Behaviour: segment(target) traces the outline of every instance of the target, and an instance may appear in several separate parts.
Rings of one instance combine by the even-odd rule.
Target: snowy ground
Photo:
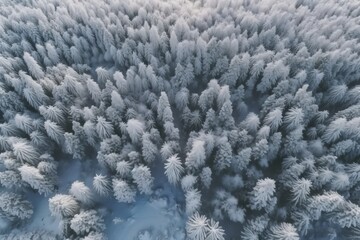
[[[48,205],[48,198],[41,196],[37,193],[32,193],[30,194],[29,194],[27,199],[31,200],[32,203],[34,208],[34,213],[32,217],[29,221],[29,223],[24,226],[24,230],[30,231],[35,230],[43,230],[58,234],[60,233],[59,223],[59,219],[57,219],[51,216]]]
[[[107,205],[107,211],[110,211],[106,218],[106,222],[107,228],[106,232],[109,239],[119,239],[119,237],[126,239],[138,239],[139,234],[148,231],[154,237],[151,239],[185,239],[184,230],[184,221],[177,206],[172,204],[170,200],[165,197],[157,199],[148,199],[143,197],[139,197],[134,205],[130,206],[127,204],[121,204],[109,202],[111,206]]]
[[[146,236],[146,231],[152,235],[152,240],[172,240],[170,239],[178,240],[185,239],[185,217],[181,213],[180,206],[177,204],[184,202],[183,194],[180,189],[170,185],[163,173],[163,165],[157,161],[156,166],[153,166],[152,172],[155,179],[154,194],[149,197],[139,194],[134,204],[120,204],[113,198],[103,202],[102,207],[106,209],[107,213],[105,220],[107,228],[106,233],[109,239],[119,239],[119,237],[130,240],[137,239],[144,240],[148,238],[139,238],[139,234]]]
[[[103,214],[107,228],[105,232],[109,240],[122,239],[132,240],[133,239],[154,239],[158,240],[162,239],[177,240],[185,239],[185,216],[182,215],[181,206],[177,204],[184,202],[183,194],[180,189],[170,185],[163,173],[163,164],[159,162],[152,168],[155,179],[153,195],[149,196],[138,194],[136,202],[132,204],[126,204],[117,202],[113,195],[106,198],[98,198],[96,203],[101,214]],[[89,161],[64,160],[66,161],[60,161],[58,181],[59,185],[58,193],[67,193],[72,183],[77,180],[84,181],[86,185],[91,188],[92,178],[97,173],[95,169],[99,168],[90,167],[93,163]],[[59,220],[51,216],[48,206],[48,198],[29,191],[28,196],[34,206],[34,214],[32,218],[24,228],[29,231],[40,229],[55,233],[60,233]],[[150,234],[153,238],[144,238]]]

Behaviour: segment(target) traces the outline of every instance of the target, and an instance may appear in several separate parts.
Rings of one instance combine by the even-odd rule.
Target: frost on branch
[[[86,205],[91,205],[93,201],[93,194],[89,188],[82,182],[78,181],[74,181],[76,182],[73,182],[69,190],[69,193],[77,200],[82,203]]]
[[[47,178],[47,176],[40,173],[39,169],[36,168],[28,165],[23,165],[18,169],[20,173],[22,180],[30,185],[33,189],[37,189],[38,190],[40,194],[48,195],[54,191],[54,184],[51,179]]]
[[[90,210],[86,211],[82,211],[78,214],[77,214],[71,219],[70,224],[71,229],[75,231],[75,233],[81,235],[89,233],[92,231],[98,232],[102,232],[105,228],[104,220],[99,216],[95,210]]]
[[[186,229],[188,237],[193,240],[202,240],[206,238],[206,233],[208,224],[208,220],[204,215],[200,215],[197,211],[188,221],[186,225]]]
[[[133,168],[133,170],[131,171],[133,179],[137,186],[141,194],[142,193],[147,194],[151,194],[152,191],[153,181],[154,178],[151,175],[150,169],[148,167],[141,165]]]
[[[31,203],[26,200],[23,199],[21,195],[9,192],[1,192],[0,195],[0,215],[5,217],[12,221],[18,219],[22,220],[27,219],[31,217],[33,213],[33,209]]]
[[[102,117],[99,117],[97,118],[96,131],[98,135],[101,139],[109,138],[113,133],[114,130],[112,124],[106,120],[106,119]]]
[[[61,145],[64,140],[64,133],[63,129],[54,122],[53,122],[49,120],[45,121],[44,125],[46,132],[50,138],[56,142],[57,143]]]
[[[205,142],[200,140],[195,140],[193,143],[191,151],[187,154],[187,157],[185,161],[186,166],[191,169],[192,168],[197,169],[204,165],[205,163],[206,156],[205,155],[205,150],[204,146]]]
[[[52,215],[57,217],[64,218],[74,216],[79,210],[79,205],[75,199],[71,196],[62,194],[58,194],[53,197],[49,199],[49,208]]]
[[[104,196],[108,195],[111,190],[111,182],[106,178],[107,177],[100,174],[98,174],[94,177],[93,182],[93,186],[95,190],[99,195]]]
[[[19,141],[20,142],[15,142],[12,147],[13,147],[13,152],[17,159],[23,163],[28,162],[26,163],[34,164],[38,161],[39,155],[39,154],[33,146],[25,142]]]
[[[178,156],[177,155],[173,155],[166,160],[165,167],[165,174],[171,184],[176,184],[179,180],[184,170],[184,169]]]
[[[258,209],[256,210],[264,209],[267,211],[272,211],[273,207],[274,208],[277,201],[276,197],[274,196],[275,190],[275,181],[271,179],[267,178],[265,179],[258,180],[258,181],[250,194],[250,207],[253,209]]]
[[[268,234],[269,239],[274,240],[282,239],[291,240],[299,240],[300,238],[295,228],[292,224],[286,223],[280,223],[282,224],[275,225],[270,228],[269,235]]]
[[[118,179],[113,179],[112,186],[113,184],[113,189],[115,198],[120,202],[130,203],[135,201],[136,192],[133,188],[128,185],[128,183],[122,180]]]
[[[144,133],[144,127],[143,123],[136,119],[130,119],[127,123],[127,131],[130,137],[132,142],[135,143],[139,142],[143,133]]]

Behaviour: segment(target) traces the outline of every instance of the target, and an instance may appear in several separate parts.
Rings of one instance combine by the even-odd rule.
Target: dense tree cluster
[[[161,166],[169,182],[184,192],[185,204],[182,208],[187,218],[186,232],[189,239],[197,240],[248,239],[301,239],[360,237],[360,162],[360,66],[359,23],[360,3],[356,1],[310,1],[306,0],[284,1],[200,1],[112,1],[67,1],[57,0],[21,1],[3,0],[0,6],[0,215],[12,222],[13,227],[30,218],[33,212],[30,202],[24,199],[30,188],[49,199],[50,213],[61,219],[64,237],[70,239],[102,239],[105,226],[101,215],[94,208],[101,197],[113,197],[121,203],[133,203],[138,196],[151,195],[156,177],[154,166]],[[57,171],[64,153],[79,161],[89,157],[97,171],[90,185],[79,180],[72,183],[67,192],[58,190]],[[20,233],[12,232],[7,239],[24,237]],[[47,238],[48,233],[33,233]]]

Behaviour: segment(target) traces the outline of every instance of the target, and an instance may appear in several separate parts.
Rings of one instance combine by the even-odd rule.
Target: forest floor
[[[149,196],[138,193],[135,203],[129,204],[120,203],[112,196],[102,198],[97,197],[95,203],[98,207],[100,214],[103,215],[107,229],[106,228],[105,233],[109,240],[124,239],[132,240],[133,239],[146,239],[161,240],[159,239],[178,240],[185,239],[185,231],[184,233],[186,218],[181,211],[184,201],[184,195],[180,188],[170,185],[164,173],[164,168],[163,163],[157,160],[152,167],[152,173],[155,180],[153,194]],[[94,161],[63,160],[59,162],[58,193],[67,194],[72,183],[77,180],[82,181],[89,187],[92,188],[92,181],[99,168],[94,165]],[[37,230],[45,230],[56,234],[60,234],[60,220],[52,217],[49,210],[48,201],[51,196],[44,197],[34,192],[28,192],[27,197],[32,203],[34,207],[34,214],[27,225],[24,226],[24,230],[30,231]],[[146,238],[149,234],[153,238]]]

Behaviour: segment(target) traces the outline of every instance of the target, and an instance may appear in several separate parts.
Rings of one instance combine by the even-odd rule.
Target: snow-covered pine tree
[[[39,156],[40,156],[36,149],[30,144],[24,141],[20,140],[21,141],[17,141],[12,144],[13,152],[16,157],[20,162],[24,163],[28,163],[34,165],[39,161]]]
[[[225,232],[221,226],[218,224],[220,223],[212,219],[210,219],[210,220],[208,223],[207,235],[206,240],[225,240],[224,235],[225,237]]]
[[[90,94],[92,99],[95,103],[97,105],[99,105],[101,100],[101,90],[99,86],[93,79],[89,78],[88,80],[87,78],[87,88]]]
[[[232,108],[232,104],[230,100],[227,100],[222,106],[219,113],[219,118],[218,118],[220,123],[223,127],[225,129],[230,130],[234,128],[235,126],[235,122],[233,118],[232,113],[233,109]]]
[[[142,137],[142,155],[144,159],[147,163],[153,162],[155,159],[158,152],[157,146],[152,142],[150,133],[144,133]]]
[[[34,131],[34,126],[33,126],[31,117],[27,115],[23,114],[24,115],[16,114],[14,120],[14,124],[15,122],[16,127],[20,129],[26,133],[29,134]]]
[[[141,139],[142,135],[144,132],[145,127],[144,124],[140,121],[136,119],[129,119],[127,123],[127,127],[126,128],[131,140],[134,144],[138,143]]]
[[[85,205],[91,205],[93,202],[94,198],[93,194],[90,189],[84,183],[79,181],[74,181],[76,182],[73,182],[69,190],[69,194],[73,196],[76,200]]]
[[[247,131],[252,134],[255,134],[257,131],[259,127],[260,123],[259,117],[254,113],[253,114],[252,112],[248,114],[245,119],[242,123],[242,124]]]
[[[185,203],[186,209],[186,213],[189,217],[190,216],[199,210],[201,206],[201,193],[196,189],[191,189],[186,192],[185,197],[186,205]]]
[[[203,215],[201,215],[197,212],[196,212],[189,218],[186,224],[186,228],[187,236],[188,237],[192,240],[204,240],[206,237],[208,225],[208,221],[210,221]]]
[[[81,235],[87,234],[94,231],[95,232],[101,232],[105,230],[105,226],[104,221],[95,210],[84,210],[86,211],[81,211],[72,218],[70,222],[70,227],[76,234]]]
[[[279,240],[283,239],[290,240],[299,240],[300,238],[297,232],[295,227],[292,224],[288,223],[281,223],[279,224],[274,225],[269,229],[268,238],[268,239],[273,240]]]
[[[64,140],[64,130],[58,125],[56,123],[49,120],[46,120],[44,124],[44,125],[46,132],[50,138],[56,142],[57,144],[62,145],[62,144]]]
[[[104,196],[108,195],[110,193],[111,189],[111,183],[106,176],[105,176],[101,174],[96,174],[96,175],[93,179],[93,187],[94,189],[99,195]]]
[[[180,179],[182,172],[183,174],[184,169],[178,156],[176,155],[172,155],[166,160],[165,167],[165,174],[171,184],[177,184]]]
[[[232,149],[230,144],[228,141],[227,137],[223,137],[218,140],[218,145],[217,147],[218,149],[216,153],[215,159],[216,171],[219,172],[229,167],[231,163],[232,155]]]
[[[22,180],[27,183],[34,189],[38,190],[40,194],[48,195],[53,192],[55,188],[54,184],[51,179],[47,178],[45,175],[41,174],[39,170],[36,168],[32,166],[27,165],[23,165],[18,169],[20,173]]]
[[[154,179],[151,175],[150,169],[147,167],[143,165],[139,165],[141,166],[136,166],[132,169],[131,174],[132,172],[132,177],[138,188],[141,194],[142,193],[147,194],[151,194],[152,192],[153,183]]]
[[[312,186],[312,184],[310,180],[302,178],[294,182],[292,185],[293,186],[291,190],[293,198],[293,201],[296,203],[294,204],[302,203],[306,201],[310,193],[310,190]]]
[[[191,151],[188,154],[187,152],[187,156],[185,162],[186,167],[190,169],[198,169],[204,165],[205,163],[206,158],[204,144],[205,146],[205,142],[201,140],[195,140],[192,145]]]
[[[0,184],[4,187],[10,190],[14,190],[14,189],[23,187],[23,184],[20,173],[18,171],[10,170],[7,170],[0,172]]]
[[[64,218],[71,217],[75,215],[79,210],[80,208],[78,203],[72,196],[68,195],[60,194],[56,194],[55,196],[49,199],[49,209],[52,215],[57,217]]]
[[[5,217],[12,221],[18,219],[22,220],[31,218],[33,214],[33,209],[31,204],[29,201],[22,199],[24,198],[20,195],[12,192],[6,192],[4,191],[0,193],[0,215]]]
[[[39,79],[43,78],[44,77],[44,73],[41,67],[40,66],[32,56],[27,52],[25,52],[23,56],[24,61],[26,64],[30,73],[34,78]]]
[[[258,210],[265,209],[266,212],[270,212],[274,209],[276,202],[277,204],[277,199],[275,195],[276,188],[275,183],[275,181],[269,178],[264,178],[266,179],[261,179],[257,181],[256,185],[250,193],[250,197],[249,200],[250,204],[250,208]]]
[[[135,201],[136,191],[131,187],[130,187],[128,183],[123,180],[119,179],[113,179],[112,184],[115,198],[120,202],[125,203],[130,203]]]
[[[277,131],[278,129],[282,124],[282,110],[279,108],[277,108],[268,113],[264,120],[264,123],[270,127],[272,131]]]
[[[97,133],[100,138],[103,139],[110,138],[114,131],[112,124],[109,122],[103,117],[99,117],[97,118],[96,131]]]

